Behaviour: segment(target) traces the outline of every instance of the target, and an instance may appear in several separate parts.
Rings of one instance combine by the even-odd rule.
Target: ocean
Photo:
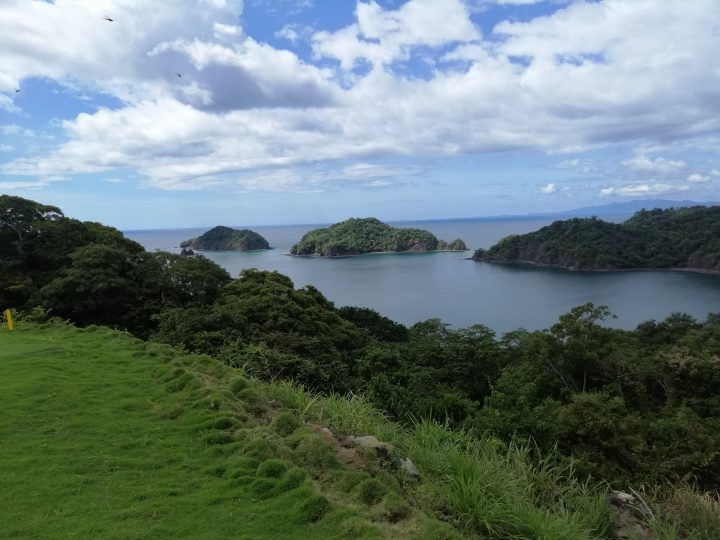
[[[278,271],[290,277],[297,287],[313,285],[338,306],[350,305],[369,307],[394,320],[409,325],[422,320],[438,318],[455,329],[483,323],[499,334],[522,327],[529,330],[547,328],[573,307],[588,302],[608,306],[618,318],[607,321],[609,326],[630,329],[647,320],[660,320],[675,312],[687,313],[701,320],[712,312],[720,312],[720,276],[669,271],[607,272],[574,272],[562,270],[493,264],[467,260],[475,249],[489,247],[507,235],[530,232],[552,222],[552,218],[489,219],[394,222],[393,226],[409,226],[427,229],[443,240],[463,239],[471,250],[467,252],[386,254],[376,254],[334,259],[289,256],[288,251],[306,232],[321,225],[264,226],[248,227],[264,236],[274,249],[260,252],[201,252],[237,277],[243,269],[253,268]],[[148,250],[165,250],[178,253],[180,241],[201,235],[209,228],[127,231],[125,235],[141,244]]]

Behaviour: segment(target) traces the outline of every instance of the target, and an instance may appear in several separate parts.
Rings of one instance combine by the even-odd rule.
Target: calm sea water
[[[370,307],[395,320],[407,324],[431,318],[439,318],[455,327],[466,327],[480,322],[500,333],[521,327],[531,330],[547,328],[572,307],[588,302],[607,305],[619,317],[608,324],[629,329],[648,319],[660,320],[674,312],[685,312],[703,320],[709,312],[720,312],[720,276],[672,272],[583,273],[482,263],[466,260],[472,253],[383,254],[333,259],[293,257],[287,255],[289,248],[316,225],[250,227],[265,237],[275,249],[258,252],[206,252],[202,253],[236,276],[245,268],[276,270],[292,278],[297,287],[313,284],[338,306],[349,305]],[[446,241],[461,237],[471,249],[490,246],[506,235],[529,232],[550,223],[551,219],[491,219],[460,221],[430,221],[392,224],[425,228]],[[150,250],[178,251],[181,241],[202,234],[206,229],[129,231],[124,234]]]

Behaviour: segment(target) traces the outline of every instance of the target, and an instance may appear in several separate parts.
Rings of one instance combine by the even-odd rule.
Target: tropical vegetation
[[[114,361],[110,351],[127,349],[117,334],[95,328],[100,325],[128,331],[148,342],[132,341],[132,345],[172,366],[170,373],[152,364],[163,382],[189,398],[168,406],[182,416],[191,402],[226,403],[220,447],[237,450],[253,437],[232,419],[257,409],[260,425],[273,425],[287,409],[305,431],[319,425],[345,437],[373,435],[401,450],[419,468],[421,484],[394,476],[380,462],[373,477],[405,498],[405,504],[443,518],[464,535],[503,538],[603,538],[609,534],[610,520],[605,486],[623,490],[635,489],[642,502],[644,527],[660,538],[715,538],[718,530],[716,491],[720,481],[720,314],[709,315],[704,322],[682,314],[641,324],[633,331],[613,329],[603,323],[613,315],[607,307],[588,304],[574,308],[548,329],[532,332],[520,329],[499,336],[483,325],[454,330],[435,318],[405,327],[368,308],[337,308],[312,286],[297,289],[289,278],[278,273],[249,269],[234,279],[209,259],[158,252],[150,254],[112,228],[65,218],[59,209],[17,198],[0,197],[0,279],[0,308],[15,307],[28,332],[2,336],[2,352],[8,351],[18,371],[25,355],[36,354],[38,369],[53,369],[57,377],[23,373],[31,379],[21,394],[7,392],[2,396],[33,412],[53,391],[30,391],[31,384],[55,384],[83,396],[69,381],[92,378],[82,370],[107,370],[107,385],[92,391],[95,408],[112,386],[121,394],[125,378],[141,368]],[[56,317],[87,329],[96,339],[71,352],[65,342],[74,331],[57,329]],[[249,376],[237,403],[208,373],[222,374],[223,380]],[[47,426],[26,432],[32,440],[11,455],[16,457],[53,431]],[[378,501],[384,488],[361,478],[363,500]],[[289,459],[284,447],[294,448],[293,438],[269,444],[279,452],[261,459]],[[15,340],[36,336],[41,344],[34,348]],[[252,484],[262,460],[245,469]],[[47,409],[39,408],[35,422],[49,421]],[[321,494],[334,505],[340,496]],[[141,383],[126,379],[129,389]],[[41,466],[28,460],[29,470]]]
[[[375,218],[352,218],[325,228],[315,229],[304,235],[300,242],[291,247],[290,253],[296,255],[315,255],[333,257],[355,255],[378,252],[423,252],[441,250],[463,250],[467,249],[463,241],[458,239],[450,243],[438,240],[431,232],[414,228],[396,228],[386,224]]]
[[[244,229],[238,230],[223,226],[215,226],[198,237],[183,241],[179,246],[183,248],[189,248],[207,251],[252,251],[256,250],[271,249],[268,241],[258,233],[248,229]]]
[[[720,271],[720,206],[696,207],[647,210],[640,211],[623,223],[606,222],[596,218],[578,218],[555,222],[534,232],[522,235],[513,235],[505,238],[487,250],[478,249],[472,259],[493,262],[519,262],[585,270],[646,269],[654,268],[689,269],[709,271]]]

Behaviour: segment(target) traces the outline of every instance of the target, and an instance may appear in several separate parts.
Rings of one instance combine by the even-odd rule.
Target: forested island
[[[350,509],[360,509],[369,526],[401,526],[426,513],[459,533],[425,535],[429,538],[609,538],[618,521],[610,488],[636,492],[642,498],[633,512],[638,538],[716,538],[720,525],[720,503],[714,494],[720,482],[720,314],[710,314],[704,322],[678,312],[661,321],[649,321],[628,332],[602,324],[613,315],[607,307],[585,304],[572,309],[543,331],[514,330],[499,337],[483,324],[455,330],[435,318],[406,327],[366,307],[337,307],[313,286],[296,288],[289,276],[247,268],[236,280],[209,258],[148,251],[113,228],[68,218],[56,207],[4,195],[0,197],[0,311],[13,307],[16,332],[0,331],[0,370],[9,390],[3,394],[14,430],[3,442],[4,454],[21,464],[9,478],[10,494],[33,495],[32,504],[53,509],[58,494],[20,482],[20,474],[43,478],[42,460],[25,459],[45,436],[59,453],[71,442],[69,459],[91,458],[86,473],[58,466],[56,474],[70,473],[67,482],[83,480],[82,490],[93,489],[98,455],[117,463],[129,489],[148,478],[148,462],[135,459],[143,448],[173,452],[187,444],[209,447],[192,455],[193,463],[202,459],[202,472],[178,463],[177,475],[193,473],[187,494],[196,493],[197,482],[223,481],[220,494],[186,507],[207,516],[215,505],[231,499],[237,510],[268,520],[267,511],[252,505],[262,500],[282,514],[296,508],[298,524],[317,523],[329,527]],[[134,434],[126,446],[102,444],[101,450],[80,446],[67,434],[92,435],[94,422],[115,425],[141,417],[151,415],[155,426],[182,430],[182,444],[125,426],[114,435]],[[64,412],[63,437],[57,437],[56,411],[29,416],[24,408],[45,406],[55,394],[73,396],[98,389],[92,411],[105,410],[105,417],[89,416],[78,432],[79,410]],[[676,223],[678,212],[648,212],[632,218],[639,228],[643,221]],[[675,232],[674,241],[695,246],[696,229],[689,226],[687,233]],[[697,216],[709,228],[716,209],[695,209],[687,216]],[[145,512],[142,501],[168,490],[149,489],[132,503]],[[88,411],[86,399],[61,402]]]
[[[487,250],[478,249],[471,258],[478,261],[522,263],[579,270],[676,269],[710,272],[720,272],[720,206],[696,206],[686,208],[645,210],[638,212],[630,219],[622,223],[613,223],[594,218],[578,218],[555,222],[532,233],[508,236]]]
[[[190,248],[207,251],[250,251],[271,249],[269,244],[266,239],[259,234],[251,230],[246,229],[238,230],[223,226],[217,226],[209,230],[199,237],[183,241],[180,245],[181,248]]]
[[[438,239],[429,231],[413,228],[396,228],[386,224],[375,218],[352,218],[325,228],[315,229],[304,235],[299,243],[291,248],[290,253],[294,255],[314,255],[332,257],[357,255],[369,253],[383,253],[446,251],[463,251],[468,248],[460,238],[449,243]]]

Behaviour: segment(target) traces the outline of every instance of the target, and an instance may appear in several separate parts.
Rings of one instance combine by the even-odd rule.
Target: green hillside
[[[623,223],[609,223],[596,218],[578,218],[555,222],[534,232],[506,237],[489,249],[476,251],[472,259],[495,262],[519,262],[574,269],[595,270],[666,268],[720,271],[720,206],[707,207],[698,206],[687,208],[641,211]]]
[[[291,248],[290,253],[296,255],[345,256],[379,252],[423,252],[441,250],[462,251],[467,249],[463,241],[458,239],[450,243],[440,240],[428,231],[415,228],[396,228],[386,224],[375,218],[352,218],[325,228],[315,229],[305,234],[299,242]]]
[[[603,538],[609,518],[605,492],[567,479],[567,470],[546,464],[532,465],[526,449],[506,447],[493,440],[473,441],[427,421],[406,432],[359,399],[313,396],[287,383],[268,385],[250,379],[208,357],[181,353],[167,346],[139,341],[128,334],[92,326],[82,330],[61,324],[21,325],[15,332],[0,331],[0,407],[4,413],[0,431],[0,537],[7,538],[477,538]],[[378,449],[347,442],[350,435],[374,435],[392,445]],[[396,465],[400,457],[410,456],[421,473],[419,479],[411,478]],[[442,516],[449,524],[429,515]]]
[[[372,480],[372,475],[343,466],[323,439],[289,412],[282,413],[253,383],[206,357],[182,355],[165,346],[144,343],[121,333],[95,327],[82,331],[65,325],[0,334],[0,408],[4,415],[0,428],[0,538],[379,538],[387,536],[414,538],[457,538],[450,527],[408,508],[398,493],[397,482]],[[373,470],[372,455],[362,469]]]
[[[249,251],[270,249],[268,241],[258,233],[248,229],[236,230],[229,227],[221,226],[216,226],[198,237],[181,242],[180,247],[185,248],[190,248],[209,251]]]

